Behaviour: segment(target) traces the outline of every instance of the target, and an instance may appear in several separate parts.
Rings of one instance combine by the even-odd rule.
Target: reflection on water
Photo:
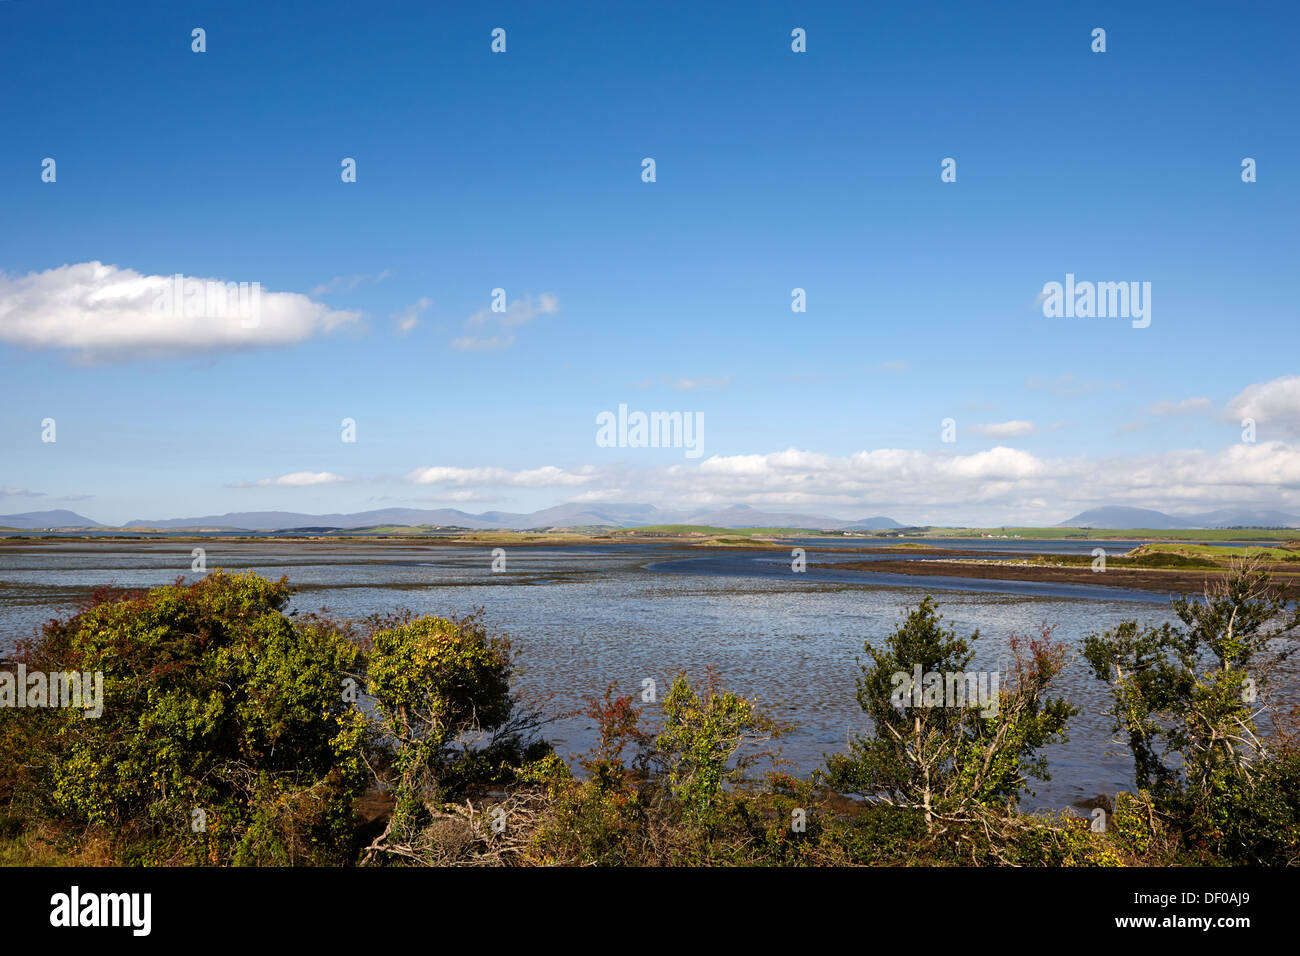
[[[662,694],[678,670],[701,676],[712,665],[728,688],[755,698],[776,716],[798,726],[782,747],[797,771],[806,775],[868,725],[855,700],[856,658],[866,638],[877,644],[895,627],[904,609],[932,592],[949,622],[963,635],[979,628],[974,668],[986,670],[1003,662],[1009,634],[1036,634],[1043,623],[1055,625],[1055,638],[1076,647],[1086,635],[1132,617],[1153,624],[1173,619],[1164,596],[1090,587],[861,575],[833,570],[836,561],[854,556],[824,553],[825,539],[806,540],[808,573],[791,574],[789,559],[778,552],[721,552],[624,544],[575,547],[507,547],[507,571],[491,572],[491,547],[283,542],[206,542],[207,566],[287,576],[297,589],[292,607],[354,617],[406,606],[419,613],[452,614],[483,606],[490,625],[512,636],[519,655],[518,688],[531,698],[546,698],[550,713],[570,712],[613,682],[620,693],[639,695],[643,678],[654,678]],[[12,545],[0,549],[0,652],[102,585],[145,587],[192,579],[190,543],[143,541]],[[1054,775],[1025,806],[1056,808],[1131,785],[1131,762],[1111,740],[1106,693],[1077,655],[1063,674],[1059,690],[1081,709],[1070,725],[1070,741],[1046,751]],[[1129,550],[1133,542],[1025,542],[952,542],[953,546],[1048,551]],[[560,719],[547,732],[561,754],[583,751],[595,741],[590,720]],[[1286,676],[1292,691],[1296,684],[1294,667]]]

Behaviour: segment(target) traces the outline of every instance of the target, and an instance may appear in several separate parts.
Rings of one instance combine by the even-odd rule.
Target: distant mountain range
[[[904,527],[888,517],[877,516],[854,521],[805,514],[768,512],[741,505],[713,511],[664,511],[647,504],[614,504],[594,505],[566,504],[530,513],[515,513],[495,511],[473,514],[454,509],[426,509],[392,508],[353,513],[309,514],[277,511],[232,513],[173,519],[134,519],[120,528],[148,528],[164,530],[292,530],[304,528],[351,528],[430,525],[478,530],[493,529],[523,530],[543,528],[597,526],[632,527],[665,524],[692,524],[731,528],[780,527],[832,530],[878,530]],[[71,511],[48,511],[0,516],[0,526],[29,530],[49,528],[110,528]]]
[[[66,510],[49,510],[6,515],[0,515],[0,527],[23,529],[58,528],[96,528],[105,526],[74,512]]]
[[[1205,513],[1181,516],[1173,516],[1159,511],[1123,506],[1111,506],[1087,510],[1059,524],[1060,527],[1169,530],[1178,529],[1261,528],[1283,528],[1300,527],[1300,517],[1275,510],[1223,509]]]
[[[492,511],[474,514],[454,509],[388,508],[354,513],[310,514],[278,511],[242,512],[183,518],[134,520],[118,527],[169,530],[285,531],[301,529],[350,529],[380,526],[413,526],[426,525],[481,530],[494,529],[519,530],[599,526],[632,527],[666,524],[685,524],[732,528],[767,527],[871,531],[905,527],[889,517],[875,516],[854,521],[794,512],[769,512],[742,505],[707,511],[662,510],[649,504],[613,503],[596,505],[565,504],[529,513]],[[1242,528],[1300,528],[1300,516],[1274,510],[1228,509],[1177,517],[1159,511],[1121,506],[1089,509],[1057,525],[1063,527],[1152,530]],[[49,528],[111,528],[69,510],[53,510],[0,516],[0,526],[33,531]]]

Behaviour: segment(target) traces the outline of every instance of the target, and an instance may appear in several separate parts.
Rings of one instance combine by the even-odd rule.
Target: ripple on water
[[[639,695],[645,678],[654,678],[661,696],[679,670],[699,678],[712,666],[727,687],[753,698],[796,729],[783,743],[784,756],[805,775],[869,726],[855,700],[857,665],[865,639],[879,645],[907,608],[932,592],[950,625],[964,636],[977,629],[975,668],[996,667],[1012,633],[1036,634],[1043,623],[1055,625],[1055,637],[1077,651],[1083,637],[1131,617],[1153,624],[1173,619],[1167,604],[1111,591],[1082,596],[943,589],[935,581],[891,583],[797,577],[771,555],[704,556],[690,549],[648,551],[638,546],[508,549],[506,573],[491,573],[491,548],[380,545],[325,547],[295,542],[206,543],[208,568],[253,569],[274,578],[284,573],[297,588],[292,607],[355,617],[405,606],[419,613],[452,614],[482,606],[492,627],[510,634],[519,653],[517,688],[532,699],[545,699],[550,713],[572,711],[613,683],[619,693]],[[0,549],[0,646],[6,649],[52,615],[69,612],[95,586],[157,586],[189,573],[191,544],[106,542]],[[1131,761],[1111,739],[1107,695],[1076,653],[1061,676],[1060,692],[1081,709],[1070,725],[1070,741],[1046,750],[1055,777],[1025,801],[1028,807],[1060,807],[1131,785]],[[547,732],[561,753],[584,750],[594,742],[594,728],[585,717],[569,717],[552,724]],[[1293,698],[1300,654],[1283,677]],[[689,573],[675,573],[688,558]]]

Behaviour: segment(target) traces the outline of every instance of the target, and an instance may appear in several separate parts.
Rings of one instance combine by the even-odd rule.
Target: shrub
[[[21,649],[20,659],[30,670],[103,672],[103,712],[97,719],[69,707],[5,712],[8,741],[23,766],[15,783],[17,804],[69,821],[108,828],[138,844],[125,852],[141,862],[284,863],[343,861],[351,840],[352,800],[365,789],[366,717],[342,694],[342,679],[359,667],[359,650],[335,631],[318,623],[300,624],[283,613],[289,594],[287,582],[215,571],[190,586],[178,583],[143,593],[103,596],[69,619],[49,622],[38,641]]]
[[[550,747],[531,737],[542,721],[536,712],[523,708],[510,690],[511,652],[507,638],[490,636],[479,613],[459,618],[424,617],[406,620],[372,633],[365,678],[386,736],[392,771],[382,782],[392,790],[396,805],[387,828],[368,848],[367,860],[404,860],[418,863],[453,862],[479,854],[486,836],[473,805],[464,816],[458,802],[513,783],[522,770],[548,758]]]
[[[756,708],[752,702],[721,688],[714,673],[710,673],[702,694],[698,692],[682,673],[677,676],[663,705],[664,719],[663,727],[655,742],[658,761],[662,764],[670,793],[697,822],[707,821],[725,785],[734,783],[743,778],[747,769],[763,755],[753,752],[754,746],[780,735],[783,729]]]
[[[1300,628],[1300,613],[1272,584],[1257,558],[1236,561],[1227,578],[1208,587],[1202,600],[1182,598],[1172,605],[1179,623],[1146,628],[1131,620],[1085,641],[1084,653],[1097,679],[1110,685],[1115,733],[1124,733],[1134,758],[1137,787],[1150,791],[1157,810],[1177,826],[1191,847],[1220,845],[1230,858],[1251,859],[1280,852],[1286,841],[1273,831],[1284,821],[1300,816],[1290,759],[1275,758],[1258,732],[1255,717],[1273,669],[1290,650],[1270,652],[1270,643]]]

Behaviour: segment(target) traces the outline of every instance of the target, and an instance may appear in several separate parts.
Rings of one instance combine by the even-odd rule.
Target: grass
[[[946,537],[956,538],[981,537],[987,534],[1002,535],[1014,535],[1034,539],[1086,539],[1205,541],[1294,541],[1300,534],[1297,529],[1111,529],[1008,527],[975,529],[930,527],[914,536],[921,537]]]
[[[556,532],[476,531],[445,538],[446,543],[491,543],[496,544],[544,542],[553,543],[581,543],[591,540],[592,535],[580,533]]]
[[[427,535],[435,532],[434,526],[427,525],[413,526],[381,525],[364,527],[339,529],[330,533],[340,536],[363,535]]]
[[[766,548],[773,547],[769,542],[757,540],[751,537],[721,536],[723,537],[714,537],[703,540],[692,542],[692,546],[699,547],[743,547]]]
[[[1269,560],[1280,561],[1300,561],[1300,551],[1293,548],[1258,546],[1236,547],[1188,542],[1190,543],[1152,543],[1142,545],[1132,553],[1169,553],[1195,557],[1205,557],[1211,559],[1226,559],[1259,555]]]
[[[1123,555],[1106,555],[1107,567],[1152,569],[1201,570],[1224,570],[1231,559],[1258,555],[1270,561],[1300,562],[1300,551],[1266,546],[1235,547],[1193,543],[1155,542],[1140,545]],[[1034,563],[1046,566],[1086,566],[1092,563],[1093,555],[1041,555],[1034,558]]]
[[[17,819],[0,815],[0,867],[26,867],[109,866],[115,863],[110,843],[103,835],[77,831],[71,828],[62,828],[51,824],[19,825]]]
[[[1205,558],[1197,558],[1168,552],[1135,553],[1141,549],[1136,549],[1127,555],[1107,555],[1106,568],[1164,569],[1185,570],[1220,570],[1225,566]],[[1094,559],[1092,555],[1040,555],[1031,559],[1032,563],[1042,566],[1072,566],[1086,567],[1091,565]]]
[[[559,531],[483,531],[439,529],[432,526],[402,526],[388,525],[339,530],[309,537],[290,536],[280,539],[229,529],[224,535],[201,538],[186,530],[159,531],[151,540],[336,540],[386,536],[418,538],[422,536],[446,541],[511,540],[616,539],[681,536],[790,537],[842,538],[841,532],[802,528],[726,528],[706,525],[664,524],[630,528],[600,527],[567,528]],[[856,537],[890,538],[903,537],[958,539],[977,539],[988,535],[1036,540],[1132,540],[1154,542],[1296,542],[1300,537],[1300,529],[1098,529],[1047,527],[948,528],[932,527],[853,532]],[[29,543],[34,540],[81,541],[112,540],[112,536],[65,536],[43,535],[43,529],[1,529],[16,532],[16,536],[0,543]],[[148,531],[153,529],[139,528],[121,530]]]
[[[614,533],[621,537],[634,537],[644,535],[683,535],[728,536],[751,537],[759,535],[769,536],[774,535],[795,535],[821,534],[806,529],[786,528],[726,528],[714,526],[678,524],[665,524],[621,529]]]

